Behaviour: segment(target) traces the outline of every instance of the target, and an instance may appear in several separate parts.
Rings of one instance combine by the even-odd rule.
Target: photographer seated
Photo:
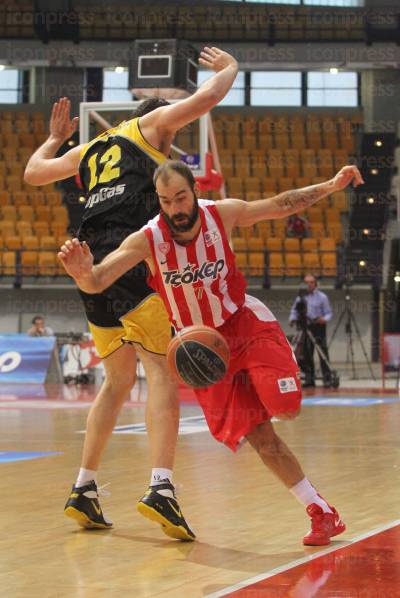
[[[304,277],[305,289],[300,291],[292,306],[289,319],[290,326],[296,324],[298,329],[303,331],[301,338],[301,359],[299,365],[305,375],[305,379],[303,387],[315,387],[314,343],[306,332],[308,330],[314,337],[316,342],[319,346],[326,358],[325,361],[320,354],[320,364],[322,372],[324,387],[331,387],[331,370],[329,364],[329,358],[326,340],[326,333],[327,323],[332,317],[332,311],[327,295],[317,289],[317,282],[315,276],[308,274]]]

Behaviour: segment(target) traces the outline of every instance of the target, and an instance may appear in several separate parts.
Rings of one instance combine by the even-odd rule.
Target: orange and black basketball
[[[230,353],[228,345],[223,336],[213,328],[202,325],[193,325],[180,330],[169,344],[167,351],[167,358],[168,366],[178,379],[187,385],[196,388],[202,388],[210,386],[221,380],[225,375],[229,365]]]

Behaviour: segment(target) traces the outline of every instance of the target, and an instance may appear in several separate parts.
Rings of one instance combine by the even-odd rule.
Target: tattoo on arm
[[[281,193],[275,198],[275,202],[278,208],[289,214],[307,208],[329,194],[332,191],[330,191],[327,183],[320,184],[296,190],[291,190]]]

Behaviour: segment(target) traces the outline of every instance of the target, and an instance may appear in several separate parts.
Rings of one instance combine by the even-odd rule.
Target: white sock
[[[290,488],[290,492],[296,497],[298,501],[306,507],[313,503],[317,504],[322,508],[324,512],[329,513],[333,513],[326,501],[318,494],[316,490],[305,476],[302,480],[292,487]]]
[[[75,484],[75,487],[81,487],[93,480],[96,484],[97,472],[98,471],[82,468],[80,468],[77,480]]]
[[[172,470],[165,468],[153,468],[151,473],[150,486],[157,486],[161,484],[167,479],[172,485],[172,478],[173,474]],[[172,490],[164,489],[157,491],[158,493],[169,498],[174,498]]]

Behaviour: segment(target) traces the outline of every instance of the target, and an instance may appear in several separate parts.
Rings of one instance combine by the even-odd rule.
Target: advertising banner
[[[21,334],[0,335],[0,383],[33,383],[42,384],[45,382],[52,354],[54,350],[56,341],[55,337],[32,337]]]

